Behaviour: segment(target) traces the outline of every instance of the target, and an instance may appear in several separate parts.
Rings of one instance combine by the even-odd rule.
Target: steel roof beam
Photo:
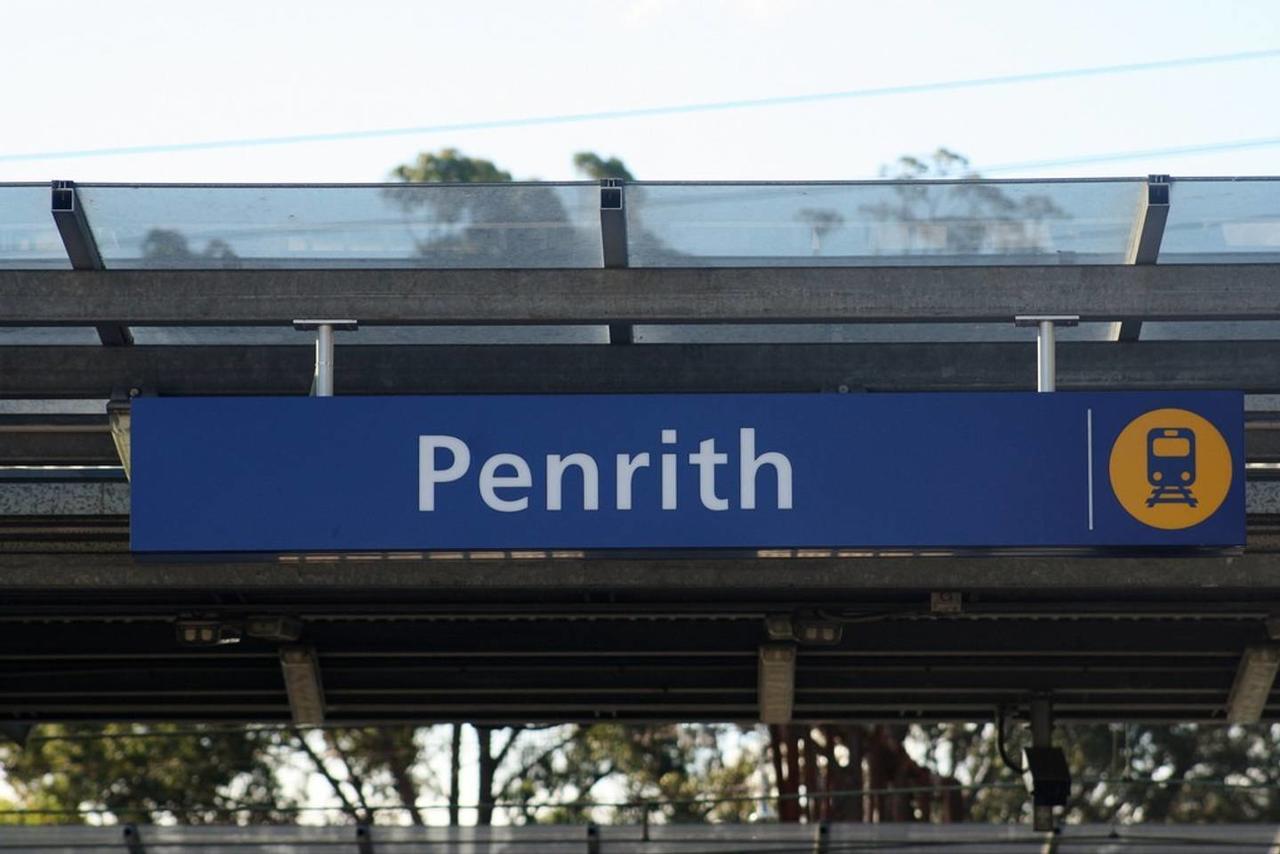
[[[1051,594],[1080,593],[1120,595],[1213,591],[1222,597],[1234,592],[1258,598],[1280,590],[1280,553],[1260,551],[1238,555],[1089,557],[1069,556],[979,556],[948,560],[934,554],[914,556],[747,558],[740,556],[587,559],[577,558],[436,559],[412,555],[383,558],[355,555],[345,558],[321,555],[282,561],[243,562],[214,560],[198,562],[137,561],[127,553],[0,553],[0,590],[83,590],[149,591],[208,590],[209,578],[217,578],[220,591],[303,591],[313,594],[343,590],[413,590],[508,596],[520,591],[580,595],[589,590],[679,599],[699,590],[721,598],[728,589],[738,594],[785,587],[790,596],[931,590],[943,576],[957,590]]]
[[[52,182],[51,201],[51,212],[68,256],[74,270],[102,271],[106,269],[73,181],[67,180],[56,180]],[[128,327],[118,324],[94,323],[101,342],[108,346],[123,346],[134,343]]]
[[[601,183],[601,195],[600,212],[603,266],[610,269],[625,268],[629,266],[624,182],[620,179],[603,179]],[[610,344],[632,344],[634,339],[633,327],[629,324],[610,324],[608,328]]]
[[[1155,265],[1157,261],[1169,213],[1170,199],[1170,179],[1168,175],[1150,175],[1134,226],[1127,253],[1127,263],[1139,265]],[[1140,338],[1142,319],[1122,319],[1117,330],[1117,338],[1121,341],[1136,341]]]
[[[616,347],[581,345],[343,346],[341,379],[344,393],[359,394],[908,391],[955,390],[1035,390],[1034,342],[880,344],[680,344]],[[165,395],[308,394],[314,367],[314,348],[302,346],[137,346],[125,348],[63,346],[0,346],[0,398],[106,398],[125,388]],[[1154,341],[1137,343],[1063,342],[1057,346],[1058,387],[1065,390],[1226,389],[1257,393],[1280,392],[1280,341]]]
[[[105,322],[134,325],[288,325],[303,316],[359,317],[362,325],[693,323],[758,322],[1006,322],[1018,315],[1078,314],[1082,321],[1280,319],[1280,264],[1221,264],[1217,265],[1097,265],[902,267],[644,268],[544,270],[457,269],[259,270],[0,271],[0,325],[80,325]]]

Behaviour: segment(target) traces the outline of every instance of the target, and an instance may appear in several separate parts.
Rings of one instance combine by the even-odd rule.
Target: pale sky
[[[572,179],[571,154],[583,148],[621,157],[641,179],[846,179],[871,177],[902,153],[925,153],[941,145],[963,153],[993,176],[1280,174],[1279,54],[1253,60],[1107,75],[761,107],[296,144],[61,159],[17,157],[48,152],[445,125],[813,94],[1280,49],[1280,4],[1276,0],[1003,2],[841,2],[834,0],[470,0],[463,2],[236,0],[179,3],[172,0],[0,0],[0,73],[5,96],[0,122],[0,180],[159,181],[377,181],[419,151],[452,147],[493,160],[520,178]],[[1258,141],[1271,144],[1080,163],[1094,156]]]

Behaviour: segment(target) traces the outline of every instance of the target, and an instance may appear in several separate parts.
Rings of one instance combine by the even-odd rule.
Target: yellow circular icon
[[[1109,465],[1110,482],[1117,501],[1137,520],[1152,527],[1170,530],[1189,528],[1209,518],[1226,499],[1232,480],[1231,453],[1221,433],[1206,419],[1187,410],[1168,408],[1148,412],[1134,419],[1121,431],[1112,448]]]

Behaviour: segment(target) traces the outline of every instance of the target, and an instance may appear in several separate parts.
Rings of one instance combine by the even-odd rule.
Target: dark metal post
[[[624,182],[620,179],[603,179],[601,183],[600,212],[603,264],[605,268],[625,268],[629,266]],[[633,342],[633,330],[631,324],[615,323],[609,325],[609,343],[614,344],[629,344]]]
[[[367,824],[361,823],[356,826],[356,837],[357,847],[359,854],[374,854],[375,850],[371,827]]]
[[[51,213],[62,240],[73,270],[102,270],[106,269],[78,195],[74,182],[69,180],[56,180],[52,182],[51,203]],[[110,346],[121,346],[133,344],[132,336],[127,326],[103,323],[95,325],[102,344]]]
[[[131,854],[145,854],[145,847],[139,831],[136,825],[131,823],[125,825],[122,829],[122,838],[127,851]]]
[[[815,854],[827,854],[830,850],[830,827],[828,822],[824,821],[818,824],[815,833]]]
[[[1052,748],[1052,708],[1049,698],[1044,695],[1038,695],[1030,702],[1030,719],[1033,748],[1043,749]],[[1033,803],[1033,829],[1037,831],[1052,831],[1054,827],[1053,806]]]

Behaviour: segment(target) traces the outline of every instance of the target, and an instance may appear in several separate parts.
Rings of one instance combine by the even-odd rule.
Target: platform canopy
[[[1048,690],[1060,716],[1089,719],[1222,721],[1251,649],[1271,647],[1280,630],[1280,179],[1148,177],[1105,180],[297,185],[0,184],[0,722],[124,719],[288,720],[292,706],[281,677],[281,645],[311,650],[324,684],[326,721],[756,719],[762,646],[795,644],[795,719],[975,719]],[[576,551],[319,555],[197,563],[138,560],[128,552],[129,486],[122,463],[129,400],[140,395],[308,395],[312,384],[315,333],[294,329],[299,318],[350,318],[359,329],[337,333],[336,394],[1007,391],[1037,387],[1035,332],[1013,322],[1023,315],[1079,318],[1056,333],[1059,390],[1234,390],[1246,392],[1248,547],[1236,554],[985,555],[780,549],[744,554],[631,555],[600,560]],[[192,619],[221,627],[230,643],[197,647],[179,639]],[[291,637],[252,635],[247,621],[266,616],[299,621]],[[809,644],[804,627],[839,626],[837,641]],[[1280,715],[1275,694],[1263,714]]]

